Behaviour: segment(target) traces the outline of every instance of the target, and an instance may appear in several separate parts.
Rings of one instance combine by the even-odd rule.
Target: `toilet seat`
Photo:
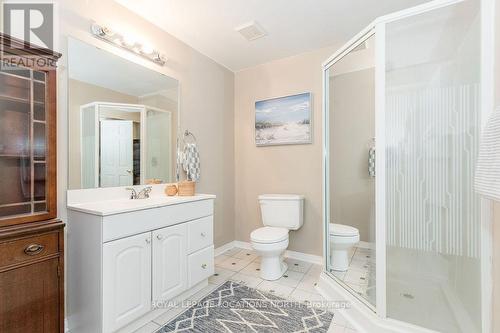
[[[329,228],[329,232],[330,236],[344,237],[348,237],[359,236],[359,230],[356,228],[346,225],[331,223],[330,222]]]
[[[276,227],[262,227],[253,231],[250,236],[252,242],[259,243],[267,244],[278,243],[288,239],[288,229]]]

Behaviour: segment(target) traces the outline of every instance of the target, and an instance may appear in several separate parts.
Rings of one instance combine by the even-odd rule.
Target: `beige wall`
[[[291,232],[289,250],[322,256],[323,237],[322,218],[322,78],[321,63],[334,52],[334,48],[327,48],[275,61],[240,71],[235,74],[235,117],[234,121],[235,137],[235,229],[237,240],[248,241],[251,231],[262,226],[257,196],[264,193],[297,193],[305,195],[305,220],[302,228]],[[313,144],[302,145],[256,147],[254,133],[255,101],[281,96],[296,94],[311,91],[313,100]]]
[[[69,35],[157,71],[180,81],[181,129],[187,128],[197,136],[201,156],[202,174],[197,190],[201,192],[217,194],[215,207],[215,247],[234,240],[234,126],[233,118],[234,96],[234,74],[230,71],[167,33],[111,0],[89,0],[85,1],[61,0],[59,6],[60,25],[59,30],[61,36],[59,48],[63,55],[59,62],[58,83],[58,200],[59,216],[66,220],[66,198],[68,163],[68,139],[67,57],[67,36]],[[165,53],[169,59],[165,66],[161,67],[129,52],[93,38],[89,32],[90,25],[94,21],[124,32],[132,32]]]
[[[68,102],[68,130],[70,134],[68,138],[68,143],[69,147],[68,154],[69,164],[68,169],[69,173],[68,186],[69,189],[76,189],[81,188],[81,161],[80,146],[81,142],[80,137],[80,106],[97,101],[126,103],[137,104],[137,97],[125,94],[108,89],[72,79],[69,80],[68,92],[71,97]]]

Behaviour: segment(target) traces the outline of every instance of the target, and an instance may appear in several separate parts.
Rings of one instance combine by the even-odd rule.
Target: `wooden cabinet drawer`
[[[45,256],[59,253],[59,233],[54,232],[52,233],[42,234],[24,238],[6,241],[0,243],[0,267],[3,267],[21,263]]]
[[[188,256],[188,273],[189,287],[192,287],[198,283],[214,274],[214,248],[215,247],[211,246],[206,248],[192,254]]]
[[[202,218],[189,222],[188,223],[188,253],[190,254],[213,244],[213,216],[210,216]]]

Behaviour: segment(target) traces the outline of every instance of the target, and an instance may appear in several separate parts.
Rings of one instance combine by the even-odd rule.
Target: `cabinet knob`
[[[202,269],[206,269],[207,268],[207,264],[203,264],[201,265]]]
[[[163,235],[159,234],[158,233],[157,238],[158,240],[162,240],[164,238]]]
[[[204,237],[207,235],[203,232],[201,232],[201,236]]]
[[[147,244],[150,244],[151,243],[151,239],[147,238],[146,241]]]

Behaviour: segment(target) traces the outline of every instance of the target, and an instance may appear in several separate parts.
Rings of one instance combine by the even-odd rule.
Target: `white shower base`
[[[318,283],[317,289],[326,299],[333,302],[346,301],[351,304],[351,308],[338,310],[351,324],[354,328],[361,332],[378,333],[428,333],[432,332],[455,333],[474,333],[479,331],[472,326],[471,322],[463,318],[457,320],[457,316],[463,316],[463,309],[455,301],[455,296],[444,286],[437,283],[423,283],[419,280],[420,290],[412,289],[412,285],[416,285],[415,281],[408,280],[404,281],[399,281],[392,279],[387,280],[392,285],[388,293],[388,302],[394,303],[394,309],[389,309],[388,314],[392,317],[396,316],[402,320],[384,319],[379,317],[361,300],[353,295],[325,272],[323,272]],[[428,329],[418,326],[416,322],[434,323],[438,325]]]

